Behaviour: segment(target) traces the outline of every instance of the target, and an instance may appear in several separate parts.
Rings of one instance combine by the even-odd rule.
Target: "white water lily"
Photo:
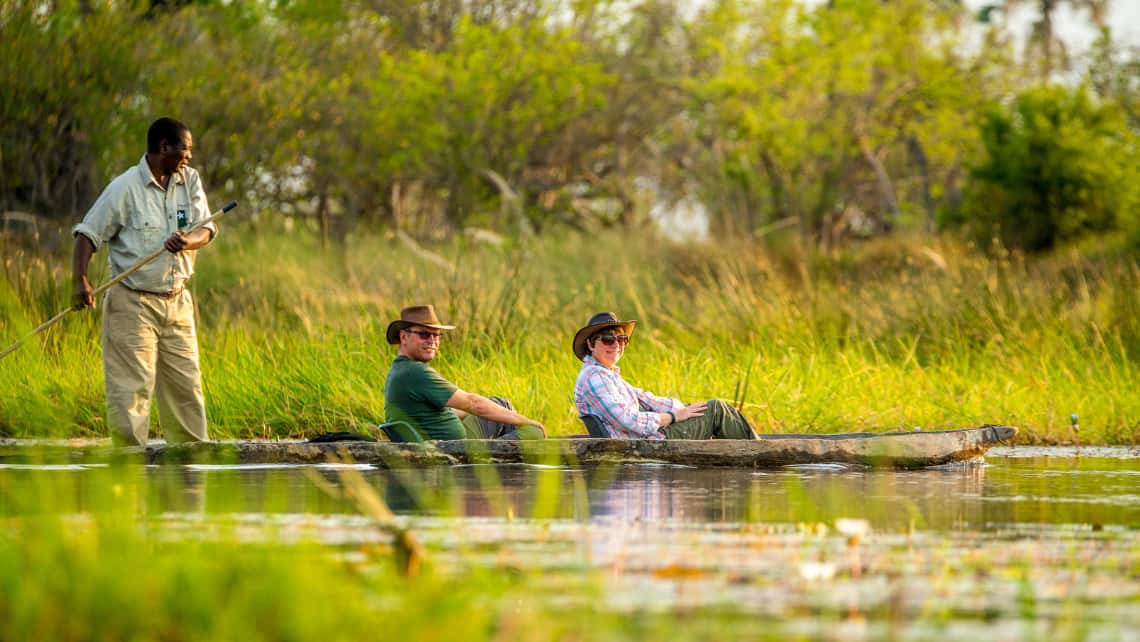
[[[851,537],[861,537],[867,534],[870,530],[870,525],[868,521],[864,519],[852,518],[838,518],[835,523],[835,528],[841,534]]]
[[[805,580],[812,581],[824,581],[832,579],[835,575],[837,569],[835,564],[826,562],[803,562],[799,568],[800,574]]]

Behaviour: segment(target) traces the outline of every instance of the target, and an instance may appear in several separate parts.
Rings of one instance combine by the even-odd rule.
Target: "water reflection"
[[[780,470],[763,472],[745,469],[706,469],[675,466],[628,466],[598,467],[560,471],[559,502],[553,516],[561,518],[653,522],[716,523],[764,522],[829,522],[839,517],[858,516],[869,520],[879,528],[953,528],[999,520],[998,507],[978,500],[985,494],[986,466],[973,466],[952,470],[905,472],[844,469]],[[421,504],[392,502],[398,511],[485,517],[534,514],[534,489],[550,471],[518,467],[498,467],[498,484],[488,486],[473,470],[432,471],[422,486],[450,489],[447,502]],[[584,489],[586,502],[574,501],[575,489]]]
[[[142,507],[142,512],[168,512],[197,513],[204,512],[206,504],[206,491],[205,474],[188,466],[180,466],[172,470],[163,472],[157,467],[151,467],[149,476],[151,483],[145,485],[150,491],[147,496],[147,504]]]
[[[1128,570],[1140,568],[1140,458],[990,457],[987,464],[916,471],[884,471],[842,466],[799,466],[773,470],[703,469],[663,464],[585,467],[473,466],[386,471],[371,467],[283,466],[37,466],[0,464],[0,526],[18,534],[21,513],[63,512],[69,525],[96,522],[76,512],[119,511],[132,529],[140,516],[157,542],[196,538],[227,542],[321,543],[329,547],[338,564],[371,573],[392,537],[344,496],[345,474],[359,475],[385,499],[429,551],[434,568],[461,576],[464,569],[510,569],[512,581],[522,578],[531,594],[555,607],[590,614],[597,605],[622,613],[672,612],[688,618],[724,608],[747,615],[733,622],[763,623],[762,632],[750,637],[845,639],[884,638],[958,640],[1033,638],[1131,640],[1140,628],[1140,577]],[[868,535],[857,542],[834,527],[841,516],[869,521]],[[874,633],[834,626],[852,622],[871,627]]]
[[[564,467],[517,465],[389,470],[356,467],[397,514],[474,517],[544,517],[586,521],[707,524],[832,522],[839,517],[861,517],[879,531],[995,529],[1014,524],[1071,524],[1140,526],[1140,459],[991,457],[986,464],[915,471],[886,471],[837,466],[791,467],[773,470],[695,468],[671,465]],[[339,469],[332,467],[267,466],[166,466],[94,468],[0,465],[0,510],[10,510],[21,493],[43,492],[32,480],[51,480],[51,504],[55,510],[83,511],[134,502],[142,513],[355,513],[352,502],[334,492],[343,486]],[[313,483],[312,474],[326,483]]]

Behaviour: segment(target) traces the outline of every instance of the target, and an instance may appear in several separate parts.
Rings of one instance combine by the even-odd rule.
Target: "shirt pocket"
[[[142,246],[139,251],[147,252],[152,251],[164,235],[165,225],[161,215],[150,211],[139,211],[131,218],[129,226],[133,234]]]

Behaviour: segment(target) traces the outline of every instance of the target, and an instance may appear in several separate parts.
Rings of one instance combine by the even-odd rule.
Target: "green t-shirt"
[[[458,388],[444,378],[428,364],[400,355],[395,360],[388,374],[385,389],[386,421],[406,421],[416,428],[426,439],[450,440],[467,438],[464,427],[453,410],[445,405]]]

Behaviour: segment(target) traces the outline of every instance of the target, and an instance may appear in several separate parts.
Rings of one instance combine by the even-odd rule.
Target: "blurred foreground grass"
[[[807,500],[801,472],[787,471],[784,491],[750,486],[738,500],[771,516],[771,500],[796,507],[776,522],[752,515],[727,523],[686,513],[679,519],[642,519],[641,511],[553,516],[562,505],[591,506],[582,484],[561,484],[550,468],[534,469],[554,482],[513,486],[511,501],[501,491],[500,468],[479,467],[476,488],[424,470],[391,477],[373,471],[305,469],[303,474],[265,478],[251,469],[165,466],[57,467],[0,464],[0,640],[556,640],[861,639],[950,640],[1006,639],[1045,640],[1127,639],[1140,614],[1140,548],[1133,526],[1080,522],[1084,508],[1049,501],[1050,520],[1029,513],[1011,522],[962,521],[944,531],[902,526],[886,526],[909,503],[893,475],[869,480],[862,474],[845,475]],[[400,524],[425,544],[424,562],[416,574],[401,574],[396,541],[380,516],[367,508],[393,496],[394,482],[420,482],[425,502],[399,518]],[[966,486],[980,484],[987,472],[980,467],[928,472],[941,478],[963,475]],[[858,501],[869,488],[878,506],[894,508],[891,519]],[[609,471],[595,471],[590,488],[604,491]],[[304,476],[328,492],[316,497]],[[936,503],[954,505],[953,491]],[[1019,489],[998,495],[1024,497]],[[1045,479],[1038,470],[1028,482]]]
[[[170,504],[153,496],[157,492],[180,494],[182,490],[139,477],[139,467],[125,466],[79,472],[83,508],[72,506],[74,486],[69,478],[41,470],[33,472],[33,482],[14,484],[13,471],[0,468],[0,640],[354,640],[381,639],[460,640],[661,639],[673,632],[675,620],[657,617],[627,617],[579,606],[576,613],[590,612],[590,618],[560,617],[554,590],[544,589],[540,576],[510,568],[441,568],[431,565],[413,577],[403,577],[394,565],[391,544],[382,537],[370,544],[331,546],[294,528],[290,537],[263,517],[252,522],[233,515],[211,515],[193,507],[186,513],[168,513]],[[676,630],[682,640],[725,634],[734,620],[719,618],[716,610]],[[290,489],[266,488],[262,511],[280,511]],[[589,600],[595,576],[583,573],[572,585],[576,599]],[[241,493],[240,486],[214,492]]]
[[[675,245],[642,234],[605,231],[590,237],[571,234],[497,246],[461,241],[424,251],[381,236],[356,236],[343,246],[324,247],[311,232],[231,227],[200,255],[194,284],[212,435],[216,438],[303,436],[326,430],[362,430],[383,418],[383,381],[395,351],[384,342],[384,329],[404,305],[432,302],[443,319],[459,327],[446,340],[435,367],[463,389],[509,397],[523,413],[544,420],[553,435],[583,432],[573,410],[572,389],[579,365],[569,349],[572,335],[595,311],[610,310],[640,323],[622,364],[624,375],[636,385],[689,400],[743,397],[745,413],[761,432],[818,432],[967,427],[990,422],[1017,425],[1024,443],[1070,441],[1069,415],[1078,413],[1084,443],[1135,444],[1140,433],[1140,395],[1136,394],[1140,333],[1140,268],[1132,255],[1063,253],[1031,260],[1001,252],[991,257],[955,242],[904,239],[869,243],[828,255],[736,242]],[[0,436],[105,436],[97,314],[77,313],[0,362]],[[69,288],[69,249],[48,256],[10,245],[0,248],[0,342],[7,346],[66,305]]]

